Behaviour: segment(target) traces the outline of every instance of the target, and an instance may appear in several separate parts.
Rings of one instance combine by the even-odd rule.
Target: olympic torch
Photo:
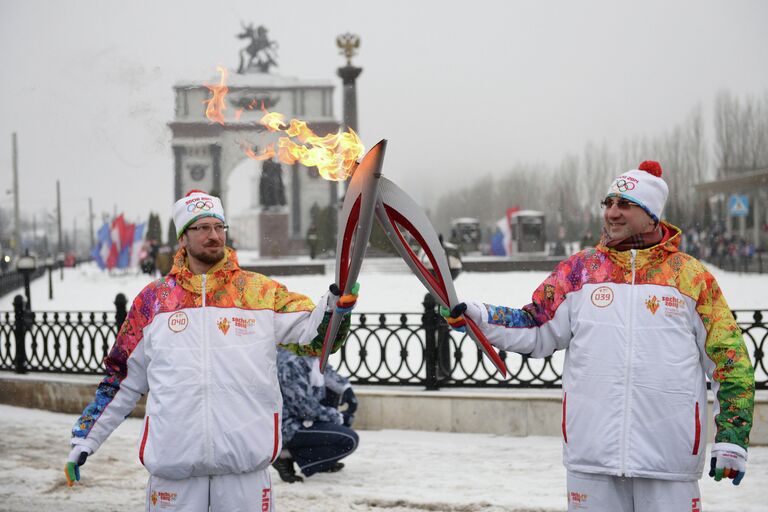
[[[336,256],[335,283],[344,295],[350,294],[356,283],[369,239],[375,211],[378,187],[387,141],[382,139],[366,154],[355,170],[345,195],[343,206],[339,216]],[[334,309],[331,313],[329,325],[324,338],[320,362],[320,370],[324,371],[335,338],[345,313],[341,313]]]
[[[382,177],[379,181],[379,194],[376,206],[376,216],[390,241],[395,248],[421,282],[440,304],[450,309],[457,305],[458,301],[446,254],[432,225],[420,207],[402,190],[389,180]],[[465,315],[464,319],[468,328],[467,333],[505,378],[507,371],[503,361],[476,324]],[[410,234],[423,250],[432,266],[432,272],[424,265],[405,239],[401,229]]]

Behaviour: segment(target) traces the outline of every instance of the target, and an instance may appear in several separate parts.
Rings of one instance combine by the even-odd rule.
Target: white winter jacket
[[[146,411],[139,446],[139,458],[151,474],[172,480],[196,476],[249,472],[266,468],[278,455],[281,445],[280,433],[282,402],[276,367],[276,343],[306,345],[304,353],[316,353],[322,342],[317,330],[324,322],[324,307],[315,307],[305,296],[289,292],[280,284],[261,275],[240,270],[234,252],[227,250],[226,258],[204,275],[193,275],[186,266],[183,250],[176,255],[174,268],[168,276],[147,286],[137,297],[106,360],[107,376],[99,386],[94,402],[87,407],[73,430],[73,444],[85,445],[94,452],[132,410],[141,395],[148,393]],[[348,330],[343,328],[337,346]]]
[[[752,420],[754,392],[753,369],[740,332],[714,278],[696,259],[678,251],[679,229],[664,223],[665,239],[650,249],[619,252],[603,247],[585,250],[560,263],[533,295],[533,302],[521,310],[476,303],[469,306],[479,313],[480,326],[492,344],[501,349],[543,358],[564,348],[562,424],[566,468],[582,472],[676,480],[696,480],[702,476],[707,426],[707,376],[711,381],[715,398],[716,442],[731,443],[733,450],[746,452]]]

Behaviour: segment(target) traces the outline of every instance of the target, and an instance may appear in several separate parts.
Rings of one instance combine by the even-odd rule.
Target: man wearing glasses
[[[602,203],[605,227],[598,247],[585,249],[557,265],[553,273],[534,291],[532,303],[519,310],[467,300],[450,311],[449,323],[460,328],[465,315],[473,319],[495,347],[539,358],[566,349],[563,371],[562,431],[567,475],[568,511],[587,510],[594,512],[654,512],[702,510],[698,482],[704,468],[707,434],[707,378],[714,394],[715,444],[711,447],[710,474],[718,481],[725,477],[738,486],[745,473],[754,402],[754,372],[741,333],[715,279],[698,260],[678,250],[682,232],[677,227],[660,220],[668,193],[659,163],[646,160],[638,168],[624,173],[612,182]]]
[[[79,478],[79,468],[133,409],[139,397],[149,392],[139,446],[139,459],[149,472],[146,511],[169,510],[188,512],[258,512],[274,510],[269,466],[280,455],[282,401],[276,369],[276,352],[278,343],[301,355],[319,355],[331,311],[337,304],[338,295],[327,292],[316,307],[308,297],[288,291],[283,285],[264,276],[240,269],[235,251],[225,246],[227,227],[222,204],[218,198],[196,190],[174,203],[173,217],[180,246],[169,275],[148,285],[136,298],[105,361],[107,375],[97,389],[95,400],[87,406],[72,430],[72,448],[65,471],[70,486]],[[333,347],[340,348],[350,328],[347,315]]]

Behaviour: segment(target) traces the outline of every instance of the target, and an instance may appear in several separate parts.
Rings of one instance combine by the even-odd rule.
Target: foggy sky
[[[717,91],[728,90],[738,97],[762,94],[768,89],[768,2],[758,1],[526,1],[296,1],[292,2],[226,1],[80,1],[0,0],[0,183],[4,208],[11,211],[11,132],[18,132],[21,212],[41,218],[55,207],[55,180],[62,180],[64,227],[70,229],[74,215],[82,227],[87,219],[87,197],[93,197],[95,214],[123,210],[130,219],[145,221],[150,210],[160,213],[165,227],[173,198],[173,163],[169,127],[174,111],[173,83],[186,79],[215,75],[217,64],[236,69],[242,41],[235,38],[241,22],[265,25],[279,45],[277,74],[336,83],[335,118],[341,119],[340,83],[335,70],[346,63],[335,46],[335,35],[350,31],[361,35],[362,45],[354,64],[365,68],[358,81],[359,134],[368,148],[384,137],[389,140],[384,172],[426,206],[432,206],[438,193],[476,175],[502,174],[518,161],[557,164],[567,153],[579,154],[588,142],[615,144],[632,136],[658,135],[680,122],[700,102],[708,116]]]

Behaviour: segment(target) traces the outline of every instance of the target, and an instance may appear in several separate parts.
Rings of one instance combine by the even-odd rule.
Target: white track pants
[[[673,481],[643,478],[625,478],[614,476],[567,471],[568,512],[702,512],[698,481]]]
[[[147,489],[146,512],[275,512],[270,473],[268,469],[264,470],[250,473],[194,477],[182,480],[170,480],[150,475]]]

